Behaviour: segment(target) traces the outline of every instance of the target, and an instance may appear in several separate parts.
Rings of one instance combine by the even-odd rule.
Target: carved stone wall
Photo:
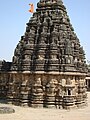
[[[66,109],[74,107],[79,107],[83,105],[86,105],[86,101],[87,97],[85,85],[85,75],[81,74],[80,75],[76,75],[72,73],[72,75],[64,74],[57,74],[57,75],[53,73],[54,74],[39,74],[21,73],[9,73],[7,78],[7,74],[2,73],[0,79],[0,81],[5,80],[5,82],[3,81],[1,85],[0,97],[3,93],[4,97],[7,96],[7,102],[16,105],[34,107],[43,107],[52,108],[52,107],[61,109],[64,108]],[[6,79],[8,80],[6,84]],[[4,90],[3,88],[4,86]],[[7,87],[7,91],[6,89]]]
[[[10,62],[0,61],[0,96],[4,97],[6,96],[8,102],[12,103],[16,105],[24,106],[39,107],[48,107],[64,108],[66,109],[74,107],[79,107],[86,104],[86,97],[87,99],[85,84],[85,79],[87,70],[87,66],[85,60],[85,54],[82,46],[81,46],[78,38],[74,31],[74,30],[70,22],[70,20],[65,7],[63,4],[62,0],[40,0],[37,5],[37,7],[36,11],[32,16],[27,24],[26,30],[24,35],[21,38],[15,49],[11,64]]]

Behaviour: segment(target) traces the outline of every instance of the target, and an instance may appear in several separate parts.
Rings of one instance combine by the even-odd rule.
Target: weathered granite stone
[[[0,114],[8,114],[15,113],[15,110],[13,108],[7,107],[0,107]]]

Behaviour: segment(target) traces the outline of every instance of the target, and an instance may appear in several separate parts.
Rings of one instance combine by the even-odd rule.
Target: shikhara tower
[[[87,98],[85,85],[86,69],[85,56],[83,48],[80,45],[79,39],[77,37],[71,24],[65,7],[63,4],[62,0],[40,0],[40,2],[38,2],[36,11],[30,19],[28,23],[27,24],[25,35],[21,37],[21,39],[16,47],[13,58],[12,63],[1,62],[1,74],[0,79],[3,83],[5,82],[4,86],[1,87],[5,87],[4,92],[7,97],[8,101],[14,103],[12,104],[18,105],[36,107],[50,107],[65,108],[78,107],[86,104],[86,96]],[[5,65],[8,66],[5,70]]]

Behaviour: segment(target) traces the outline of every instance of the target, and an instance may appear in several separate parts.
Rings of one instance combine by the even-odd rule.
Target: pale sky
[[[14,51],[15,48],[22,35],[24,35],[26,28],[26,24],[29,20],[32,15],[29,11],[28,13],[29,8],[30,8],[28,4],[31,3],[33,3],[36,9],[37,2],[40,0],[0,0],[0,60],[4,60],[3,59],[7,61],[11,61]],[[66,6],[69,17],[71,21],[71,23],[74,28],[75,32],[77,35],[80,41],[80,42],[84,49],[86,54],[86,59],[89,60],[90,60],[90,40],[90,36],[89,38],[90,32],[90,0],[63,0],[65,6]]]

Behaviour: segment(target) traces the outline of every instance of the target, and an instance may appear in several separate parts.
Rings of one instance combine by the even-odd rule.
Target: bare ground
[[[4,104],[0,104],[0,107],[8,107],[8,106],[15,109],[15,113],[9,114],[0,114],[0,120],[90,120],[90,94],[88,91],[88,106],[85,107],[80,109],[67,110],[53,109],[47,109],[43,108],[45,109],[37,108],[38,109],[34,108],[27,108],[21,107],[10,105]]]

